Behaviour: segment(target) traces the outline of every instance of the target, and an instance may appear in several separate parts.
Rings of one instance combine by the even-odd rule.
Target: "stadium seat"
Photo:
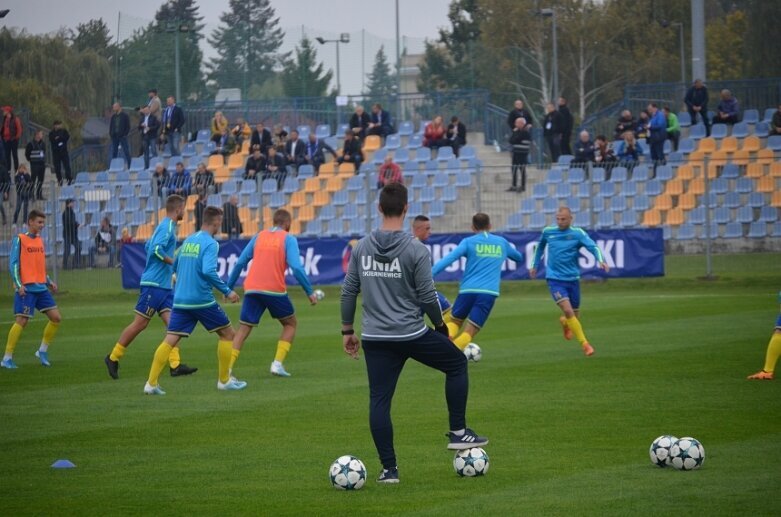
[[[447,202],[453,202],[457,200],[458,196],[456,187],[452,185],[444,187],[440,196],[440,200]]]
[[[623,182],[627,181],[628,177],[628,170],[624,167],[619,166],[612,168],[611,174],[610,181],[614,183],[617,182]]]
[[[731,153],[735,152],[738,148],[738,139],[733,136],[729,136],[722,139],[721,144],[718,150],[724,153]]]
[[[509,215],[505,227],[506,231],[517,231],[523,228],[523,214],[517,212]]]
[[[617,212],[621,212],[627,209],[627,205],[626,198],[620,195],[611,198],[610,203],[610,211]]]
[[[349,124],[345,123],[342,123],[338,125],[336,134],[334,135],[340,138],[344,137],[345,134],[350,128]]]
[[[381,140],[379,136],[375,135],[368,135],[364,140],[363,146],[362,148],[364,152],[369,152],[378,150],[381,146]]]
[[[342,219],[332,219],[328,221],[327,229],[325,234],[333,236],[338,236],[344,234],[344,227]]]
[[[136,173],[144,169],[144,160],[143,156],[132,157],[130,166],[128,170]]]
[[[689,138],[696,140],[703,139],[706,135],[706,131],[705,126],[701,123],[697,123],[699,124],[691,125],[689,133]]]
[[[571,184],[574,183],[581,183],[585,181],[585,171],[581,168],[571,168],[568,172],[567,182]]]
[[[349,235],[356,236],[363,235],[366,231],[366,222],[365,218],[361,217],[355,217],[353,218],[347,219],[348,227],[348,231]],[[378,218],[374,218],[374,221],[378,221]]]
[[[638,212],[632,209],[628,209],[623,211],[620,215],[619,226],[623,228],[631,228],[637,226],[638,218]]]
[[[741,206],[741,197],[739,193],[735,192],[729,192],[724,196],[723,206],[730,208],[736,208]]]
[[[672,195],[681,195],[684,191],[683,181],[680,179],[675,179],[667,182],[665,189],[665,194]]]
[[[655,179],[659,181],[667,181],[672,180],[674,175],[672,167],[668,165],[660,165],[656,167],[655,175]],[[678,168],[678,179],[688,179],[685,174],[681,174],[681,169],[689,165],[685,165]]]
[[[696,143],[694,139],[688,138],[683,138],[679,143],[678,151],[682,153],[688,154],[692,152],[696,149]]]
[[[124,158],[115,158],[111,160],[110,165],[108,171],[111,172],[117,172],[121,170],[125,170],[126,166],[126,162]]]
[[[720,177],[710,182],[709,188],[711,193],[718,195],[726,194],[729,189],[729,183],[725,177]],[[704,183],[703,178],[698,178],[689,184],[689,191],[695,194],[704,194]],[[702,184],[702,188],[700,191],[699,187],[696,191],[692,187],[692,183],[697,182],[698,187]]]
[[[536,201],[530,198],[526,198],[521,201],[520,208],[519,212],[524,215],[530,215],[536,212]]]
[[[631,179],[636,182],[644,182],[650,179],[650,175],[649,166],[642,164],[640,164],[635,166],[632,170],[632,175]]]
[[[422,135],[418,134],[412,134],[409,138],[407,145],[407,149],[422,149]]]
[[[434,188],[430,186],[425,186],[419,190],[418,200],[422,203],[429,203],[433,201],[436,197],[436,193]]]
[[[749,195],[748,201],[746,205],[752,208],[761,208],[766,205],[765,196],[763,193],[757,192],[751,192]]]
[[[428,213],[429,217],[441,217],[445,215],[445,206],[444,202],[440,199],[436,199],[431,202]]]
[[[277,192],[278,182],[274,178],[269,178],[262,181],[261,190],[262,194],[272,194]]]
[[[730,208],[721,206],[723,207],[717,207],[713,212],[712,221],[719,224],[725,224],[731,221],[731,217]]]
[[[696,196],[691,193],[684,193],[678,197],[678,207],[684,210],[689,210],[693,209],[696,205]]]
[[[400,135],[396,134],[391,134],[386,137],[385,145],[385,149],[392,150],[397,149],[401,147]]]
[[[645,188],[645,194],[649,196],[656,196],[662,193],[662,184],[660,180],[656,179],[651,179],[646,183]]]
[[[749,194],[755,190],[754,181],[748,178],[743,177],[737,179],[735,186],[735,192],[742,194]],[[761,193],[762,191],[760,188],[759,190]],[[764,177],[759,180],[761,181]]]
[[[679,208],[674,208],[666,212],[666,220],[665,222],[667,225],[678,226],[684,223],[685,217],[685,213],[683,209]]]
[[[471,160],[472,159],[476,159],[477,157],[476,151],[474,147],[468,145],[463,147],[459,151],[459,159],[463,161]]]
[[[574,156],[564,154],[559,156],[557,163],[557,165],[565,165],[565,166],[570,164],[574,158]]]
[[[546,219],[544,214],[540,212],[536,212],[530,216],[529,229],[538,231],[543,229],[546,225]]]
[[[721,178],[732,179],[736,179],[740,177],[740,171],[737,165],[731,163],[727,163],[722,169]]]
[[[768,136],[770,131],[770,126],[768,122],[763,121],[758,123],[755,127],[754,132],[754,136],[761,137],[759,138],[764,138]]]
[[[410,158],[409,153],[409,149],[401,147],[403,148],[396,149],[393,154],[393,158],[394,162],[401,166],[409,162]]]
[[[749,226],[749,231],[747,235],[750,238],[765,238],[767,235],[767,225],[765,222],[758,221],[752,222]]]
[[[773,223],[778,220],[778,209],[769,205],[761,207],[759,216],[758,221],[766,223]]]
[[[686,111],[682,111],[677,114],[678,119],[681,127],[687,127],[691,126],[691,118],[690,114]]]
[[[742,123],[749,124],[755,124],[759,122],[759,113],[757,109],[746,109],[742,115]],[[734,135],[734,129],[733,132]]]
[[[605,169],[600,167],[596,167],[591,170],[591,182],[597,183],[606,181],[607,175]]]
[[[744,121],[737,123],[733,126],[731,136],[734,138],[744,138],[749,136],[750,132],[747,123]]]
[[[776,181],[774,177],[770,176],[762,176],[757,182],[757,191],[765,193],[771,193],[776,191],[775,185]]]
[[[661,226],[661,212],[655,209],[651,209],[644,212],[643,217],[642,226]]]
[[[438,149],[437,154],[436,160],[439,162],[446,161],[450,159],[455,157],[452,147],[442,147]]]
[[[685,223],[679,226],[677,234],[677,240],[690,240],[694,239],[696,235],[696,230],[694,225]]]
[[[615,226],[615,222],[614,213],[610,211],[604,211],[599,214],[596,224],[597,228],[610,228]]]
[[[543,200],[542,214],[553,214],[557,212],[559,205],[558,200],[551,198],[547,198]]]
[[[537,200],[541,200],[548,197],[548,186],[540,183],[541,184],[535,184],[532,188],[532,197]]]
[[[678,151],[674,151],[674,152],[669,153],[666,158],[666,162],[669,164],[677,164],[683,162],[685,159],[684,154]]]
[[[704,206],[698,206],[689,212],[688,217],[688,223],[695,225],[701,225],[705,223],[706,215]]]
[[[309,164],[301,164],[298,169],[298,178],[306,178],[313,177],[315,172],[313,165]],[[321,168],[327,165],[322,163]],[[328,162],[331,164],[334,162]]]
[[[599,184],[598,196],[603,197],[612,197],[615,193],[615,184],[611,182],[604,182]]]
[[[398,135],[408,137],[414,134],[414,127],[413,122],[409,121],[403,121],[399,124],[398,131]]]
[[[547,173],[545,177],[545,183],[550,184],[555,184],[559,183],[563,181],[563,174],[562,170],[554,168],[555,169],[550,169]]]
[[[419,163],[425,163],[431,160],[431,149],[427,147],[420,147],[416,152],[415,158],[415,162]]]
[[[458,187],[472,187],[472,176],[470,172],[466,171],[457,172],[455,185]]]
[[[443,188],[449,184],[450,178],[447,174],[439,170],[433,177],[432,186],[438,188]]]
[[[770,236],[775,237],[781,237],[781,221],[773,224],[772,229],[770,233]]]
[[[639,211],[645,211],[651,209],[651,202],[649,196],[645,195],[639,195],[634,198],[633,202],[633,206],[634,210]]]
[[[781,208],[781,190],[780,190],[773,192],[771,200],[771,206],[778,208]]]
[[[253,194],[257,192],[257,182],[253,179],[247,180],[242,181],[240,191],[241,194]]]
[[[767,148],[775,152],[781,151],[781,135],[770,135],[767,140]]]
[[[313,220],[315,217],[314,207],[311,205],[306,205],[298,208],[298,211],[296,219],[300,222],[305,222]]]
[[[414,176],[411,185],[410,183],[410,188],[415,189],[419,189],[424,187],[428,185],[427,180],[427,175],[419,173]]]
[[[710,137],[716,139],[722,139],[728,135],[728,128],[727,124],[718,123],[711,125],[711,133]]]
[[[734,221],[741,223],[749,223],[754,221],[753,210],[750,206],[742,206],[738,208],[737,215]]]
[[[697,150],[704,153],[709,153],[715,151],[717,148],[717,144],[715,138],[712,136],[706,137],[699,140]],[[695,156],[690,156],[690,159],[695,159]]]
[[[314,237],[318,237],[321,236],[322,228],[322,222],[319,218],[311,221],[307,222],[302,233],[302,235]]]

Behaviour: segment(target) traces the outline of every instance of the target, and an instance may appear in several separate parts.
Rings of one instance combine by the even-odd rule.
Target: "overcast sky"
[[[369,73],[379,46],[383,44],[391,62],[395,61],[395,2],[391,0],[272,0],[272,4],[287,34],[283,50],[291,50],[304,32],[311,38],[321,35],[328,37],[343,32],[351,32],[351,43],[341,46],[341,80],[344,93],[353,94],[360,93],[364,80],[364,74]],[[3,20],[6,26],[23,28],[32,33],[47,33],[63,27],[73,27],[92,18],[104,18],[115,37],[120,18],[120,38],[128,37],[132,30],[150,21],[164,0],[0,0],[0,8],[9,8],[12,12]],[[447,12],[451,0],[399,0],[400,12],[400,32],[409,53],[421,52],[424,38],[436,39],[438,28],[448,25]],[[229,0],[198,0],[208,35],[219,23],[219,15],[228,8]],[[336,69],[336,55],[333,43],[318,48],[318,54],[328,68]],[[206,56],[213,55],[209,48],[204,48]]]

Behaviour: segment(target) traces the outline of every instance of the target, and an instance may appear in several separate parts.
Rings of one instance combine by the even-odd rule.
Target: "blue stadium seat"
[[[323,221],[330,221],[336,217],[336,207],[332,202],[331,204],[323,206],[318,214],[318,218]]]
[[[534,185],[532,189],[532,197],[535,199],[544,199],[548,197],[548,186],[544,184],[540,183]]]
[[[74,185],[63,185],[60,190],[58,198],[60,201],[64,201],[67,199],[76,197],[76,193]]]
[[[298,173],[298,178],[300,179],[305,178],[314,177],[315,173],[313,165],[309,164],[303,164],[299,166]]]
[[[415,215],[423,213],[423,207],[422,203],[418,202],[419,201],[409,202],[408,216],[414,217]]]
[[[689,113],[685,111],[682,111],[677,114],[678,119],[681,127],[687,127],[691,126],[691,117]]]
[[[747,194],[755,191],[753,179],[745,177],[741,177],[736,180],[736,184],[735,189],[736,192],[742,194]]]
[[[711,137],[717,139],[725,138],[728,134],[728,128],[727,124],[718,123],[711,125]]]
[[[348,220],[349,234],[354,236],[363,235],[366,231],[366,222],[365,218],[361,217],[355,217]],[[373,225],[376,230],[376,226],[379,221],[378,216],[373,219]]]
[[[591,170],[591,177],[592,181],[596,183],[605,181],[607,176],[604,168],[598,167]]]
[[[455,156],[451,147],[442,147],[438,149],[436,160],[439,161],[446,161]]]
[[[347,190],[352,192],[353,191],[360,191],[364,189],[365,178],[361,176],[353,176],[348,179],[346,186]]]
[[[311,131],[311,127],[307,125],[300,125],[296,128],[297,130],[300,138],[304,141],[306,141]]]
[[[420,188],[424,187],[428,185],[427,180],[427,175],[419,173],[413,177],[413,180],[410,186],[412,188]]]
[[[126,168],[126,163],[124,158],[115,158],[111,160],[110,165],[108,171],[111,172],[117,172]]]
[[[282,192],[277,192],[272,194],[268,204],[269,207],[274,209],[282,207],[286,204],[286,195]]]
[[[650,174],[648,166],[643,164],[638,164],[633,168],[632,173],[632,180],[639,182],[644,182],[650,179]]]
[[[342,215],[342,219],[348,219],[360,216],[359,215],[359,210],[357,204],[349,204],[344,207]]]
[[[361,205],[366,205],[367,203],[367,191],[362,189],[356,193],[354,201],[354,204]],[[348,209],[352,206],[351,205],[347,205],[344,209]],[[410,199],[412,195],[413,194],[410,194]]]
[[[526,198],[521,201],[520,208],[520,213],[524,215],[530,215],[536,212],[536,204],[535,200],[530,198]]]
[[[407,148],[412,149],[420,149],[422,146],[422,135],[418,134],[414,134],[409,137],[409,139],[407,144]]]
[[[428,120],[421,120],[420,123],[417,134],[423,135],[422,134],[424,133],[426,126],[432,121]]]
[[[508,218],[505,227],[506,230],[511,231],[515,231],[519,230],[523,228],[523,214],[517,212],[511,214]]]
[[[119,211],[120,209],[120,201],[118,197],[110,197],[106,203],[105,210],[111,212]]]
[[[610,181],[613,182],[622,182],[627,181],[628,177],[628,170],[624,167],[619,166],[612,169]]]
[[[468,171],[462,171],[457,173],[456,177],[456,181],[455,185],[458,187],[470,187],[472,184],[472,174]]]
[[[778,219],[778,209],[775,207],[769,205],[765,205],[760,210],[760,215],[758,221],[766,223],[775,223]]]
[[[690,138],[684,138],[680,140],[679,145],[678,151],[683,153],[688,154],[692,152],[696,149],[696,144],[694,140]]]
[[[652,196],[656,196],[662,194],[662,185],[659,179],[651,179],[646,183],[645,190],[645,194]]]
[[[101,171],[96,174],[96,177],[95,182],[98,183],[107,183],[110,181],[108,172],[106,171]]]
[[[568,175],[567,182],[570,183],[581,183],[585,181],[585,171],[581,168],[573,168],[568,171]]]
[[[403,121],[399,124],[398,133],[399,135],[408,137],[414,134],[414,127],[413,122],[409,121]]]
[[[686,160],[684,156],[680,151],[675,151],[667,154],[666,160],[668,164],[678,164]]]
[[[238,188],[239,180],[235,179],[229,179],[222,183],[221,192],[224,194],[230,195],[234,194],[238,192]]]
[[[576,194],[578,198],[584,199],[592,197],[591,186],[588,182],[583,182],[578,184],[577,185],[577,192]]]
[[[621,213],[619,225],[624,228],[631,228],[637,226],[639,217],[637,212],[632,209],[627,209]]]
[[[759,113],[757,109],[746,109],[742,115],[742,119],[743,123],[750,124],[756,124],[759,120]],[[733,136],[737,136],[733,132]]]
[[[688,217],[688,221],[690,224],[699,225],[705,224],[706,215],[704,206],[698,206],[689,212]]]
[[[558,200],[551,198],[547,198],[543,200],[543,205],[542,212],[545,214],[553,214],[557,212],[559,205]]]
[[[291,176],[287,176],[284,181],[282,188],[282,192],[285,194],[290,194],[299,190],[299,183],[297,179]]]
[[[773,150],[774,152],[781,151],[781,135],[772,135],[768,137],[767,144],[767,148]]]
[[[691,240],[695,238],[696,234],[696,230],[694,225],[685,223],[678,227],[677,238],[679,240]]]
[[[753,210],[751,207],[745,206],[741,206],[743,207],[738,208],[737,215],[734,221],[741,223],[750,223],[754,221]]]
[[[565,165],[565,166],[570,164],[574,158],[574,156],[570,155],[560,155],[557,162],[557,165]]]
[[[340,138],[344,137],[345,134],[350,128],[349,124],[345,123],[342,123],[338,125],[336,134],[334,135]]]
[[[571,194],[571,185],[566,183],[560,183],[555,186],[554,197],[558,199],[568,198]]]
[[[342,219],[331,219],[328,223],[326,233],[327,235],[336,236],[341,236],[344,232],[344,225]]]
[[[754,135],[758,137],[763,138],[768,136],[770,131],[770,126],[768,122],[763,121],[758,123],[755,127],[754,131]]]
[[[262,181],[262,194],[272,194],[276,192],[278,188],[278,184],[277,179],[269,178]]]
[[[767,224],[764,222],[758,221],[756,222],[752,222],[749,227],[748,238],[763,238],[767,236]]]
[[[727,163],[722,169],[721,176],[722,178],[731,179],[735,179],[740,177],[740,173],[739,169],[737,165],[733,163]]]
[[[438,188],[443,188],[448,185],[449,185],[449,181],[450,177],[446,173],[442,172],[437,172],[434,176],[432,182],[432,186]]]
[[[703,139],[706,135],[706,131],[705,126],[701,123],[690,126],[689,138],[696,140]]]
[[[741,204],[741,197],[739,193],[735,192],[728,192],[724,198],[723,205],[728,208],[738,208]]]
[[[129,172],[138,172],[144,169],[144,160],[143,156],[132,157]]]
[[[702,196],[701,203],[703,206],[715,208],[715,207],[719,206],[719,195],[710,192],[709,196]]]
[[[562,182],[563,178],[563,174],[562,170],[554,168],[554,169],[549,170],[545,178],[545,183],[550,184],[556,184]]]
[[[445,215],[445,206],[443,200],[439,199],[435,199],[435,200],[431,202],[428,213],[429,217],[441,217]]]
[[[529,229],[534,230],[542,230],[546,225],[546,218],[544,214],[540,212],[536,212],[531,215],[529,226]]]
[[[416,150],[415,161],[418,163],[425,163],[431,160],[431,152],[430,148],[426,147],[421,147]]]
[[[184,163],[184,158],[181,156],[174,156],[170,157],[167,164],[167,169],[172,172],[175,168],[176,164],[181,163],[185,164]]]
[[[765,109],[763,117],[762,122],[765,122],[770,123],[773,115],[776,110],[776,108],[774,107],[770,107]]]
[[[612,198],[610,202],[610,210],[614,212],[621,212],[627,209],[627,205],[626,198],[620,195]]]
[[[349,192],[343,189],[335,192],[331,200],[331,204],[335,206],[344,206],[349,203]]]
[[[419,172],[420,167],[416,162],[412,161],[407,161],[402,169],[402,173],[405,178],[411,178]]]
[[[319,218],[307,222],[304,228],[303,235],[315,237],[321,236],[322,227],[322,223]]]
[[[711,181],[710,186],[710,192],[713,194],[720,195],[724,194],[728,191],[729,185],[727,179],[723,177],[715,179]]]
[[[330,136],[323,139],[325,143],[335,150],[339,147],[338,144],[338,138],[335,136]]]
[[[457,190],[455,186],[449,185],[444,188],[441,194],[440,199],[446,202],[452,202],[456,201],[458,197],[457,194]]]
[[[183,147],[181,153],[182,156],[187,159],[197,155],[196,142],[187,142]]]
[[[605,211],[606,198],[598,196],[590,199],[587,203],[592,212],[597,214]],[[609,198],[607,201],[609,202]]]
[[[316,126],[315,134],[318,139],[325,139],[331,136],[331,129],[330,125],[326,124],[321,124]]]
[[[748,199],[747,206],[750,206],[752,208],[760,208],[766,205],[766,201],[763,193],[757,192],[751,192]]]
[[[651,203],[650,199],[648,195],[639,195],[634,198],[633,208],[638,211],[645,211],[651,208]]]
[[[731,221],[731,213],[730,208],[724,206],[718,207],[713,210],[712,218],[712,222],[719,224],[725,224]]]
[[[469,160],[477,158],[476,151],[474,147],[468,145],[463,147],[459,151],[459,159],[463,161]]]
[[[613,212],[609,211],[604,211],[599,214],[597,221],[597,228],[609,228],[615,226],[614,216]]]
[[[656,174],[655,178],[661,181],[668,181],[673,179],[673,170],[671,166],[667,165],[660,165],[656,167]]]
[[[775,237],[781,237],[781,221],[774,223],[771,232],[770,231],[770,236]]]
[[[598,196],[603,197],[612,197],[615,193],[615,184],[611,182],[604,182],[599,185],[599,189]]]
[[[394,162],[401,166],[409,162],[410,159],[409,154],[409,149],[405,148],[400,148],[395,150],[393,154],[393,158]]]
[[[374,152],[372,159],[370,163],[377,165],[381,164],[389,153],[387,148],[381,148]]]
[[[391,150],[397,149],[401,147],[400,135],[396,134],[391,134],[387,136],[385,143],[385,148]]]
[[[724,238],[739,238],[743,237],[743,225],[735,221],[726,223],[726,229],[724,234]]]
[[[733,126],[731,136],[738,138],[744,138],[750,134],[748,124],[744,121],[737,123]]]
[[[419,193],[418,200],[422,203],[428,203],[433,201],[436,197],[435,189],[430,186],[424,186]]]
[[[637,195],[638,189],[638,183],[640,182],[634,180],[630,180],[618,186],[618,192],[626,197],[633,197]]]
[[[445,163],[445,168],[448,170],[452,171],[456,171],[460,169],[461,167],[461,163],[458,158],[452,157],[454,158],[451,158],[445,162],[439,162],[440,164],[440,168],[442,168],[442,164]]]
[[[210,140],[211,136],[211,131],[208,129],[200,129],[197,133],[196,141],[202,143],[208,142]]]
[[[152,191],[151,188],[151,184],[149,183],[143,183],[139,185],[139,189],[138,196],[141,199],[146,199],[150,197]]]

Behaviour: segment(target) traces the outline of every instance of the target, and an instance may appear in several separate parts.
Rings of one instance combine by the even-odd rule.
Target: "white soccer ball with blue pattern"
[[[690,437],[684,437],[677,440],[672,446],[670,450],[671,463],[673,467],[679,470],[692,470],[700,468],[704,461],[705,454],[704,449],[700,442],[694,438]]]
[[[469,343],[464,350],[465,355],[469,361],[477,362],[481,360],[482,354],[481,348],[475,343]]]
[[[324,299],[325,295],[324,291],[323,291],[320,289],[315,289],[313,293],[318,301],[320,301]]]
[[[663,468],[671,464],[670,450],[673,445],[678,439],[677,437],[670,435],[662,435],[655,439],[651,445],[649,451],[651,462],[655,465]]]
[[[489,468],[489,458],[485,450],[479,447],[475,447],[468,449],[460,450],[456,452],[453,462],[454,469],[459,476],[466,477],[473,477],[485,475]]]
[[[363,487],[367,478],[367,472],[364,463],[359,459],[350,455],[345,455],[336,459],[331,465],[329,472],[329,477],[332,484],[335,488],[342,490],[357,490]]]

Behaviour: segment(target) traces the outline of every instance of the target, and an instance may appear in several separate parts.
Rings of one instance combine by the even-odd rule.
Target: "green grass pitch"
[[[447,424],[442,375],[410,361],[394,398],[393,414],[401,480],[399,486],[379,486],[374,482],[379,466],[368,428],[368,393],[364,363],[343,355],[339,333],[338,288],[325,287],[326,298],[318,307],[308,307],[299,289],[292,290],[300,321],[299,334],[286,364],[293,378],[274,378],[268,373],[279,325],[266,318],[248,341],[236,367],[236,375],[250,383],[245,392],[216,391],[216,340],[201,329],[183,344],[182,360],[201,369],[191,378],[161,378],[166,397],[143,396],[142,389],[155,348],[164,334],[159,319],[134,342],[122,362],[118,382],[108,378],[102,360],[131,316],[136,294],[106,287],[92,293],[78,277],[62,278],[66,291],[57,298],[65,320],[49,353],[54,367],[44,370],[33,357],[44,323],[38,316],[28,327],[16,351],[17,371],[0,370],[0,515],[366,515],[379,514],[458,515],[778,515],[781,511],[781,380],[750,382],[744,377],[760,369],[778,311],[776,296],[781,286],[781,254],[715,256],[716,282],[696,280],[704,268],[703,257],[667,257],[668,277],[583,284],[583,324],[597,354],[585,359],[576,343],[562,340],[557,311],[542,282],[507,283],[485,330],[475,339],[483,348],[483,361],[471,365],[468,422],[489,438],[490,472],[483,478],[460,479],[452,469],[452,452],[445,450]],[[683,472],[651,466],[647,450],[653,439],[664,433],[700,438],[707,453],[700,471]],[[331,461],[344,453],[356,455],[366,463],[370,478],[361,492],[338,492],[329,485],[327,473]],[[0,298],[3,340],[10,324],[10,296]],[[75,470],[53,470],[49,465],[64,457],[76,463]],[[452,299],[457,286],[444,284],[441,289]],[[238,306],[227,307],[230,317],[238,321]]]

